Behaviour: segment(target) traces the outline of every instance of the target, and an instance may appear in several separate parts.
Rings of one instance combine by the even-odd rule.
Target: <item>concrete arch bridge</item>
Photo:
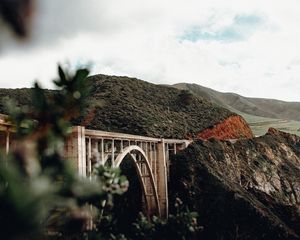
[[[91,176],[94,164],[108,164],[114,167],[118,167],[124,161],[130,159],[135,167],[137,176],[139,180],[143,194],[145,206],[148,215],[158,215],[162,217],[167,217],[168,213],[168,187],[169,157],[171,153],[175,154],[179,151],[187,147],[191,141],[187,140],[155,138],[113,132],[109,132],[87,129],[82,126],[77,126],[72,128],[72,132],[65,144],[65,155],[73,164],[79,175],[86,177]],[[10,123],[6,121],[7,116],[0,114],[0,145],[8,154],[13,138],[14,127]]]
[[[156,138],[127,134],[94,130],[87,129],[81,126],[75,126],[65,146],[66,157],[72,161],[78,172],[82,176],[90,177],[92,173],[93,166],[97,164],[108,164],[114,167],[119,167],[123,161],[130,159],[134,165],[142,189],[145,205],[148,215],[158,215],[162,217],[167,217],[168,213],[168,182],[169,160],[170,154],[175,154],[179,151],[187,147],[191,141],[189,140]]]

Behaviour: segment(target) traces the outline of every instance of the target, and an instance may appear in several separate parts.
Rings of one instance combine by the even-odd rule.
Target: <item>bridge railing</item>
[[[85,129],[86,149],[87,173],[88,177],[92,171],[92,166],[96,164],[109,164],[114,167],[117,156],[124,151],[127,147],[132,146],[139,146],[145,153],[149,160],[150,166],[155,169],[156,157],[157,145],[162,139],[141,136],[119,133],[91,130]],[[156,174],[154,176],[156,179]]]
[[[168,161],[170,154],[175,154],[179,151],[187,147],[190,142],[189,140],[171,139],[166,139],[149,137],[137,135],[128,134],[85,129],[86,151],[87,169],[86,174],[90,175],[92,171],[92,166],[95,164],[106,164],[109,160],[109,164],[113,166],[115,165],[115,160],[117,155],[123,152],[126,147],[134,145],[142,148],[149,160],[150,165],[153,169],[155,178],[156,180],[156,166],[157,158],[158,144],[163,143],[165,144],[165,156]]]

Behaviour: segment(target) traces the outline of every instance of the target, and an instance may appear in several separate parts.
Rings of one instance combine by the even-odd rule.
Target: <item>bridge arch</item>
[[[122,152],[118,154],[114,162],[114,167],[119,167],[124,160],[125,160],[126,156],[129,156],[133,163],[135,167],[142,190],[146,204],[147,212],[149,216],[154,214],[160,216],[161,216],[161,213],[157,188],[155,182],[153,173],[147,156],[142,148],[136,145],[131,145],[125,148],[124,148]]]

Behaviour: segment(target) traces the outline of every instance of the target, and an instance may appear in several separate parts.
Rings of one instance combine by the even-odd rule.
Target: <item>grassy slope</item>
[[[30,89],[26,88],[21,88],[23,89],[0,89],[0,113],[6,113],[4,107],[4,106],[8,99],[12,99],[16,100],[17,103],[19,103],[19,105],[30,105],[31,99],[30,101],[31,97]]]
[[[232,93],[222,93],[199,85],[193,84],[180,83],[174,85],[176,88],[189,90],[195,94],[214,103],[224,107],[244,117],[250,126],[255,135],[264,135],[270,127],[274,127],[280,130],[295,134],[300,135],[299,128],[300,130],[300,103],[293,103],[270,99],[248,98]]]
[[[183,138],[188,134],[194,134],[219,122],[234,114],[226,109],[215,105],[199,97],[192,95],[188,97],[187,101],[183,101],[181,95],[182,91],[169,87],[151,84],[134,78],[97,75],[89,78],[92,88],[91,96],[88,100],[90,107],[85,111],[89,114],[85,119],[81,118],[76,120],[75,124],[85,125],[93,129],[98,129],[108,131],[113,131],[159,137],[172,138]],[[30,89],[0,89],[0,103],[8,96],[14,99],[21,105],[30,105]],[[3,108],[0,104],[0,112],[3,112]]]
[[[90,101],[101,105],[96,108],[95,115],[92,120],[88,125],[89,128],[95,128],[110,131],[118,131],[128,133],[140,134],[150,136],[174,138],[182,138],[187,134],[194,134],[223,120],[232,115],[233,113],[221,107],[216,106],[201,98],[193,95],[185,104],[180,95],[182,91],[169,87],[156,85],[140,80],[134,78],[97,75],[90,78],[93,88]]]

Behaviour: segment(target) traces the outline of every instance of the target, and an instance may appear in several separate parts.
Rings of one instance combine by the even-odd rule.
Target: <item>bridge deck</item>
[[[97,138],[102,138],[120,140],[130,140],[134,141],[153,142],[160,142],[164,141],[164,142],[169,144],[176,143],[180,144],[189,143],[191,142],[191,140],[185,139],[175,139],[157,138],[144,136],[138,135],[129,134],[114,132],[108,132],[104,131],[96,130],[85,129],[85,135],[86,137]]]

